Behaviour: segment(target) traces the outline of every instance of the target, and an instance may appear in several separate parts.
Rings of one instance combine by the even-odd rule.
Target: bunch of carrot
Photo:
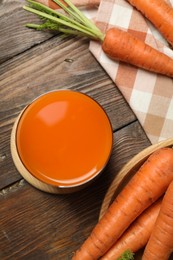
[[[100,220],[79,250],[74,254],[73,260],[92,260],[96,259],[109,260],[116,260],[125,250],[129,249],[133,252],[135,252],[146,245],[142,260],[167,260],[173,251],[173,148],[161,148],[149,156],[149,157],[115,199],[107,211]]]
[[[101,42],[103,51],[111,58],[117,60],[128,63],[147,70],[173,77],[173,59],[146,44],[138,38],[127,32],[117,28],[110,28],[105,34],[101,32],[97,26],[88,19],[87,19],[83,13],[68,0],[52,0],[63,9],[67,15],[63,14],[32,0],[27,0],[30,6],[24,6],[24,9],[37,15],[44,19],[45,23],[41,25],[33,24],[27,24],[28,27],[40,30],[44,29],[55,30],[69,34],[84,36]],[[173,9],[163,0],[147,0],[143,1],[135,0],[128,0],[128,2],[134,6],[144,14],[155,26],[162,34],[169,43],[173,45]]]

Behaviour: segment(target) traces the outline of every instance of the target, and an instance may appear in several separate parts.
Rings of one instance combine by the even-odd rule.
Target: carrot
[[[110,58],[128,63],[147,70],[173,77],[173,59],[151,47],[136,37],[129,33],[121,30],[117,28],[110,28],[106,33],[102,46],[103,51],[107,54]]]
[[[98,6],[100,4],[100,0],[95,0],[89,1],[91,0],[85,0],[85,1],[83,0],[82,2],[79,0],[71,0],[74,5],[80,7],[86,6],[87,8],[91,8],[95,6]],[[55,9],[55,10],[60,8],[61,7],[52,0],[45,0],[44,3],[45,1],[45,5],[49,6],[50,8]],[[60,0],[60,1],[66,5],[66,3],[62,0]],[[38,0],[37,1],[41,3],[44,1]]]
[[[160,260],[158,259],[164,260],[168,260],[169,257],[173,251],[173,181],[172,181],[167,190],[163,198],[159,214],[154,227],[151,235],[146,247],[144,251],[144,256],[143,254],[142,260]]]
[[[132,252],[136,252],[140,249],[144,247],[147,243],[151,234],[153,228],[160,209],[161,201],[162,200],[159,200],[153,204],[142,213],[131,225],[123,234],[120,238],[112,247],[101,259],[102,260],[114,260],[118,258],[122,253],[128,249],[132,251]]]
[[[173,77],[173,59],[146,44],[141,40],[127,32],[121,30],[117,28],[113,28],[108,30],[105,34],[101,32],[97,26],[93,23],[68,0],[62,0],[66,3],[64,4],[59,0],[54,0],[54,2],[64,9],[66,15],[61,12],[57,12],[52,9],[32,0],[26,0],[29,4],[28,6],[24,6],[24,9],[37,15],[43,18],[44,24],[27,24],[28,27],[40,30],[46,29],[63,32],[63,33],[84,36],[102,43],[102,48],[105,53],[111,58],[117,60],[125,62],[143,69]],[[137,1],[140,2],[146,2],[144,1]]]
[[[146,1],[138,0],[128,0],[129,3],[137,8],[144,16],[150,20],[153,24],[161,33],[168,42],[172,45],[173,45],[173,8],[167,4],[168,3],[164,0],[144,0]]]
[[[143,165],[119,194],[111,205],[108,210],[105,214],[100,220],[95,227],[88,238],[86,240],[81,247],[76,253],[73,258],[73,260],[86,260],[92,260],[97,259],[102,256],[112,247],[122,234],[128,227],[141,213],[161,196],[166,190],[168,186],[173,179],[173,149],[169,148],[162,148],[153,153],[146,161]]]

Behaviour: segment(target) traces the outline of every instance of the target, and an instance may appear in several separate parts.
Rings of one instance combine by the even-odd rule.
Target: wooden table
[[[135,116],[118,89],[89,51],[89,40],[76,37],[65,37],[58,35],[31,30],[25,27],[25,23],[37,20],[35,16],[26,12],[22,9],[23,1],[1,0],[0,5],[0,139],[0,259],[37,259],[60,259],[64,260],[71,259],[72,254],[82,243],[97,222],[101,205],[106,192],[111,182],[123,165],[136,154],[151,144]],[[48,91],[62,88],[71,89],[86,93],[100,103],[106,111],[111,121],[114,133],[114,140],[112,156],[103,174],[89,187],[79,192],[68,195],[54,195],[45,193],[36,189],[26,182],[16,169],[12,160],[10,149],[10,137],[13,124],[20,111],[36,97]]]

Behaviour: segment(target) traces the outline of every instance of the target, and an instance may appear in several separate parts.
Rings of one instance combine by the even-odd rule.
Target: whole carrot
[[[129,33],[121,30],[117,28],[110,28],[106,33],[102,46],[103,51],[112,59],[118,60],[134,65],[141,68],[162,74],[164,74],[173,77],[173,59],[151,47],[136,37]]]
[[[161,196],[166,190],[168,186],[173,179],[173,149],[169,148],[162,148],[153,153],[129,182],[120,193],[116,198],[107,211],[97,224],[89,236],[78,251],[76,253],[73,258],[73,260],[92,260],[97,259],[102,256],[112,247],[122,234],[128,227],[141,213]]]
[[[135,0],[128,0],[129,3],[134,6],[147,18],[148,18],[161,33],[168,42],[172,45],[173,45],[173,8],[167,4],[168,3],[164,0],[147,0],[143,1]]]
[[[163,199],[158,217],[157,219],[151,235],[146,247],[144,251],[144,256],[143,254],[142,260],[168,260],[170,255],[173,251],[173,181],[172,181],[167,190]]]
[[[147,243],[151,234],[153,228],[160,209],[161,202],[161,198],[144,211],[130,226],[123,234],[120,238],[108,251],[102,258],[101,256],[101,260],[114,260],[118,258],[125,251],[129,249],[131,251],[135,253],[136,252],[140,249],[144,247]]]

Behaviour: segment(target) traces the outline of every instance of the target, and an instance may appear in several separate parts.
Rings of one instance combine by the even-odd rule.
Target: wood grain
[[[12,127],[16,118],[24,107],[39,95],[51,90],[63,88],[74,89],[86,93],[98,101],[105,109],[111,121],[114,130],[118,129],[127,124],[136,120],[135,116],[118,90],[88,50],[88,41],[75,38],[61,38],[57,37],[50,40],[25,52],[2,64],[0,68],[0,80],[1,84],[0,99],[2,100],[0,104],[0,116],[1,120],[0,137],[2,139],[1,146],[1,156],[3,159],[0,163],[2,170],[0,177],[0,188],[9,185],[11,181],[15,181],[19,179],[19,176],[12,162],[9,143]],[[122,113],[126,115],[124,119]],[[9,165],[10,170],[6,170]]]
[[[27,23],[31,21],[35,22],[39,22],[39,18],[31,14],[26,13],[22,7],[25,3],[25,1],[4,0],[0,2],[0,40],[1,44],[0,59],[0,63],[5,61],[34,46],[35,45],[45,41],[53,36],[52,34],[48,32],[44,33],[32,30],[28,30],[25,25]]]

